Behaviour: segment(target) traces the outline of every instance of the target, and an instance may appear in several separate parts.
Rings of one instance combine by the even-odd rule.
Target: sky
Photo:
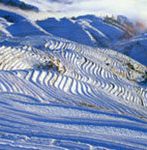
[[[73,0],[73,4],[71,4],[69,8],[72,10],[79,11],[90,12],[96,12],[103,11],[113,13],[121,13],[130,15],[134,16],[135,15],[140,15],[140,14],[144,16],[145,15],[147,15],[147,0]]]
[[[139,19],[143,20],[147,23],[147,0],[20,0],[28,3],[29,3],[36,6],[40,8],[41,11],[47,12],[54,14],[58,13],[58,15],[65,16],[76,16],[86,14],[94,14],[98,15],[101,14],[105,14],[124,15],[130,17],[128,18]]]
[[[142,21],[147,25],[147,0],[19,0],[32,5],[37,6],[40,10],[41,12],[38,14],[31,14],[31,16],[29,11],[29,13],[30,17],[39,19],[50,17],[58,17],[56,18],[65,17],[69,17],[83,15],[87,14],[91,14],[98,15],[98,16],[107,14],[120,15],[124,15],[131,19]]]
[[[104,13],[108,13],[116,15],[121,14],[121,15],[125,15],[132,18],[137,19],[141,19],[145,21],[147,20],[147,0],[73,0],[73,3],[70,5],[66,5],[66,7],[62,7],[62,11],[63,11],[67,12],[65,11],[84,14],[91,13],[97,14]]]

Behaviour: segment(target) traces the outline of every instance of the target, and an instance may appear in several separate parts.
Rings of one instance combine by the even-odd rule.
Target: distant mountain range
[[[89,46],[95,47],[110,48],[123,53],[146,65],[147,65],[147,59],[145,59],[147,55],[146,46],[146,33],[139,33],[138,27],[135,23],[130,21],[125,17],[120,15],[116,17],[112,16],[99,17],[92,15],[88,15],[76,17],[68,18],[63,18],[59,19],[55,18],[50,18],[33,22],[23,16],[19,14],[2,10],[0,11],[1,23],[1,33],[8,35],[17,36],[40,35],[44,35],[51,34],[60,37]]]

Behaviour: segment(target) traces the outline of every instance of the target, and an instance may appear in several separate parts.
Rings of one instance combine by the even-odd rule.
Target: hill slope
[[[129,38],[128,42],[125,42],[125,38],[131,33],[126,31],[115,22],[115,25],[108,19],[107,23],[101,18],[93,16],[85,16],[69,19],[65,18],[58,20],[54,18],[35,22],[20,14],[0,10],[0,26],[1,30],[0,39],[0,130],[0,149],[33,149],[40,150],[44,149],[48,150],[63,149],[112,149],[145,150],[147,145],[147,67],[143,65],[127,56],[108,48],[99,48],[96,46],[107,47],[115,47],[123,51],[126,45],[133,44],[139,41],[145,43],[142,39],[145,35]],[[119,41],[122,37],[124,41]],[[62,36],[60,38],[54,35]]]
[[[0,147],[4,149],[25,149],[29,148],[38,149],[68,149],[75,148],[79,149],[100,148],[116,149],[120,148],[125,149],[145,149],[147,137],[146,119],[147,113],[146,109],[147,103],[147,89],[140,83],[146,81],[146,67],[123,55],[114,51],[98,49],[85,46],[65,40],[47,36],[40,36],[38,37],[30,37],[19,39],[15,38],[3,40],[3,45],[0,49],[0,98],[1,122],[0,120],[1,132]]]

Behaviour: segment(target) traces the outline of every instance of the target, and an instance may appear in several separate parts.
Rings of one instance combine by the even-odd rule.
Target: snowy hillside
[[[99,17],[92,15],[88,15],[69,18],[50,18],[43,20],[31,20],[28,16],[16,11],[0,10],[0,149],[5,150],[57,150],[55,149],[64,150],[70,149],[83,150],[102,150],[106,149],[127,150],[146,150],[147,146],[147,77],[146,40],[146,34],[136,35],[136,31],[133,24],[125,16],[118,16],[117,18],[109,17]],[[33,6],[37,7],[37,5],[41,6],[35,0]],[[25,0],[26,4],[30,4],[31,0]],[[64,3],[64,1],[57,0],[56,2]],[[68,4],[72,1],[66,1]],[[48,3],[46,1],[41,3]]]
[[[147,34],[143,33],[145,34],[142,34],[138,36],[136,36],[127,41],[119,42],[116,44],[115,44],[113,48],[125,54],[138,61],[146,66],[147,66]]]
[[[110,22],[110,18],[103,18],[97,17],[93,15],[87,15],[85,16],[81,16],[76,18],[74,17],[70,19],[64,18],[58,20],[54,18],[50,18],[45,20],[39,21],[38,20],[37,24],[50,33],[51,33],[54,35],[61,37],[84,44],[91,46],[97,46],[104,47],[108,47],[110,43],[115,42],[117,41],[125,38],[126,35],[131,36],[130,33],[121,26],[121,24],[118,26],[116,26],[115,21],[114,23],[112,19]],[[71,35],[72,32],[72,37]]]
[[[3,21],[1,24],[1,33],[14,36],[18,36],[37,35],[49,35],[53,34],[53,35],[67,39],[82,44],[94,47],[110,48],[120,52],[136,60],[145,65],[147,65],[146,52],[147,47],[146,42],[146,38],[145,34],[137,35],[136,26],[124,17],[120,16],[116,18],[105,16],[107,17],[97,17],[93,15],[89,15],[69,18],[59,18],[61,19],[54,18],[50,18],[43,20],[33,21],[19,14],[14,13],[4,10],[0,10],[0,16]],[[136,40],[139,37],[139,41]],[[135,39],[135,44],[134,43],[134,39]]]
[[[21,148],[25,149],[29,148],[38,149],[70,149],[74,148],[81,149],[98,149],[102,148],[117,149],[119,148],[124,149],[146,149],[147,134],[146,117],[147,113],[146,109],[147,103],[147,89],[139,84],[146,80],[146,68],[133,60],[114,51],[104,50],[91,48],[68,41],[47,36],[31,37],[23,39],[7,39],[7,43],[0,47],[1,56],[0,54],[0,101],[1,119],[0,123],[1,129],[1,138],[0,147],[6,149]],[[19,46],[14,46],[14,42],[19,43]],[[5,46],[10,42],[12,46]]]

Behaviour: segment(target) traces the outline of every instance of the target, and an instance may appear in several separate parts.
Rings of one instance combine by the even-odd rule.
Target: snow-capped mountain
[[[89,15],[77,17],[56,19],[57,18],[49,18],[45,20],[37,21],[32,23],[32,22],[18,14],[8,12],[8,11],[1,10],[1,12],[0,16],[4,18],[9,22],[15,22],[15,24],[9,26],[7,29],[9,31],[15,36],[22,36],[24,35],[20,32],[25,32],[26,36],[30,30],[30,34],[32,34],[30,28],[34,28],[34,26],[40,26],[43,30],[56,36],[62,37],[79,43],[84,44],[91,46],[94,46],[107,47],[112,43],[125,38],[128,37],[132,36],[133,32],[130,31],[120,23],[114,19],[110,17],[103,18],[97,17],[93,15]],[[21,28],[20,31],[16,29]],[[71,35],[72,32],[72,37]]]
[[[24,2],[19,0],[0,0],[0,4],[5,4],[3,5],[14,7],[19,8],[23,10],[29,10],[38,11],[38,8],[34,6],[30,5],[26,3],[25,4],[25,0]]]
[[[0,149],[4,150],[19,149],[52,150],[64,149],[91,150],[108,149],[145,150],[147,146],[147,69],[146,65],[147,63],[146,54],[146,33],[138,33],[134,24],[125,17],[120,15],[116,17],[110,16],[101,17],[90,15],[68,18],[49,18],[41,20],[32,20],[22,11],[3,10],[0,10]],[[33,6],[38,7],[40,1],[35,0]],[[26,0],[25,3],[31,5],[32,0]],[[65,2],[58,0],[59,4]],[[47,1],[42,1],[42,3],[47,3]]]
[[[85,16],[81,16],[76,18],[74,17],[69,19],[67,18],[63,18],[59,20],[58,20],[54,18],[50,18],[45,20],[39,21],[37,21],[37,24],[50,33],[51,33],[54,35],[61,37],[87,45],[94,46],[108,47],[110,43],[116,42],[117,41],[123,39],[128,36],[129,37],[134,33],[130,31],[130,32],[120,23],[114,19],[110,17],[108,17],[102,18],[91,15],[87,15]],[[72,37],[71,35],[72,32]]]
[[[111,48],[133,58],[138,61],[145,65],[147,65],[147,59],[145,59],[146,55],[146,44],[135,44],[131,42],[134,37],[135,39],[138,35],[138,30],[136,30],[136,24],[132,22],[130,22],[127,18],[123,16],[113,17],[114,16],[99,17],[92,15],[88,15],[76,17],[68,18],[50,18],[43,20],[39,20],[33,21],[25,17],[20,14],[13,13],[5,10],[1,10],[0,17],[6,21],[9,25],[1,27],[1,32],[6,33],[13,36],[39,35],[46,35],[50,34],[64,38],[73,41],[86,45],[94,47]],[[139,32],[141,38],[145,41],[146,41],[142,33],[140,34]]]
[[[147,34],[142,34],[138,36],[136,36],[126,41],[120,42],[117,43],[119,44],[115,44],[113,48],[120,52],[125,54],[126,55],[127,55],[143,64],[147,66]]]

